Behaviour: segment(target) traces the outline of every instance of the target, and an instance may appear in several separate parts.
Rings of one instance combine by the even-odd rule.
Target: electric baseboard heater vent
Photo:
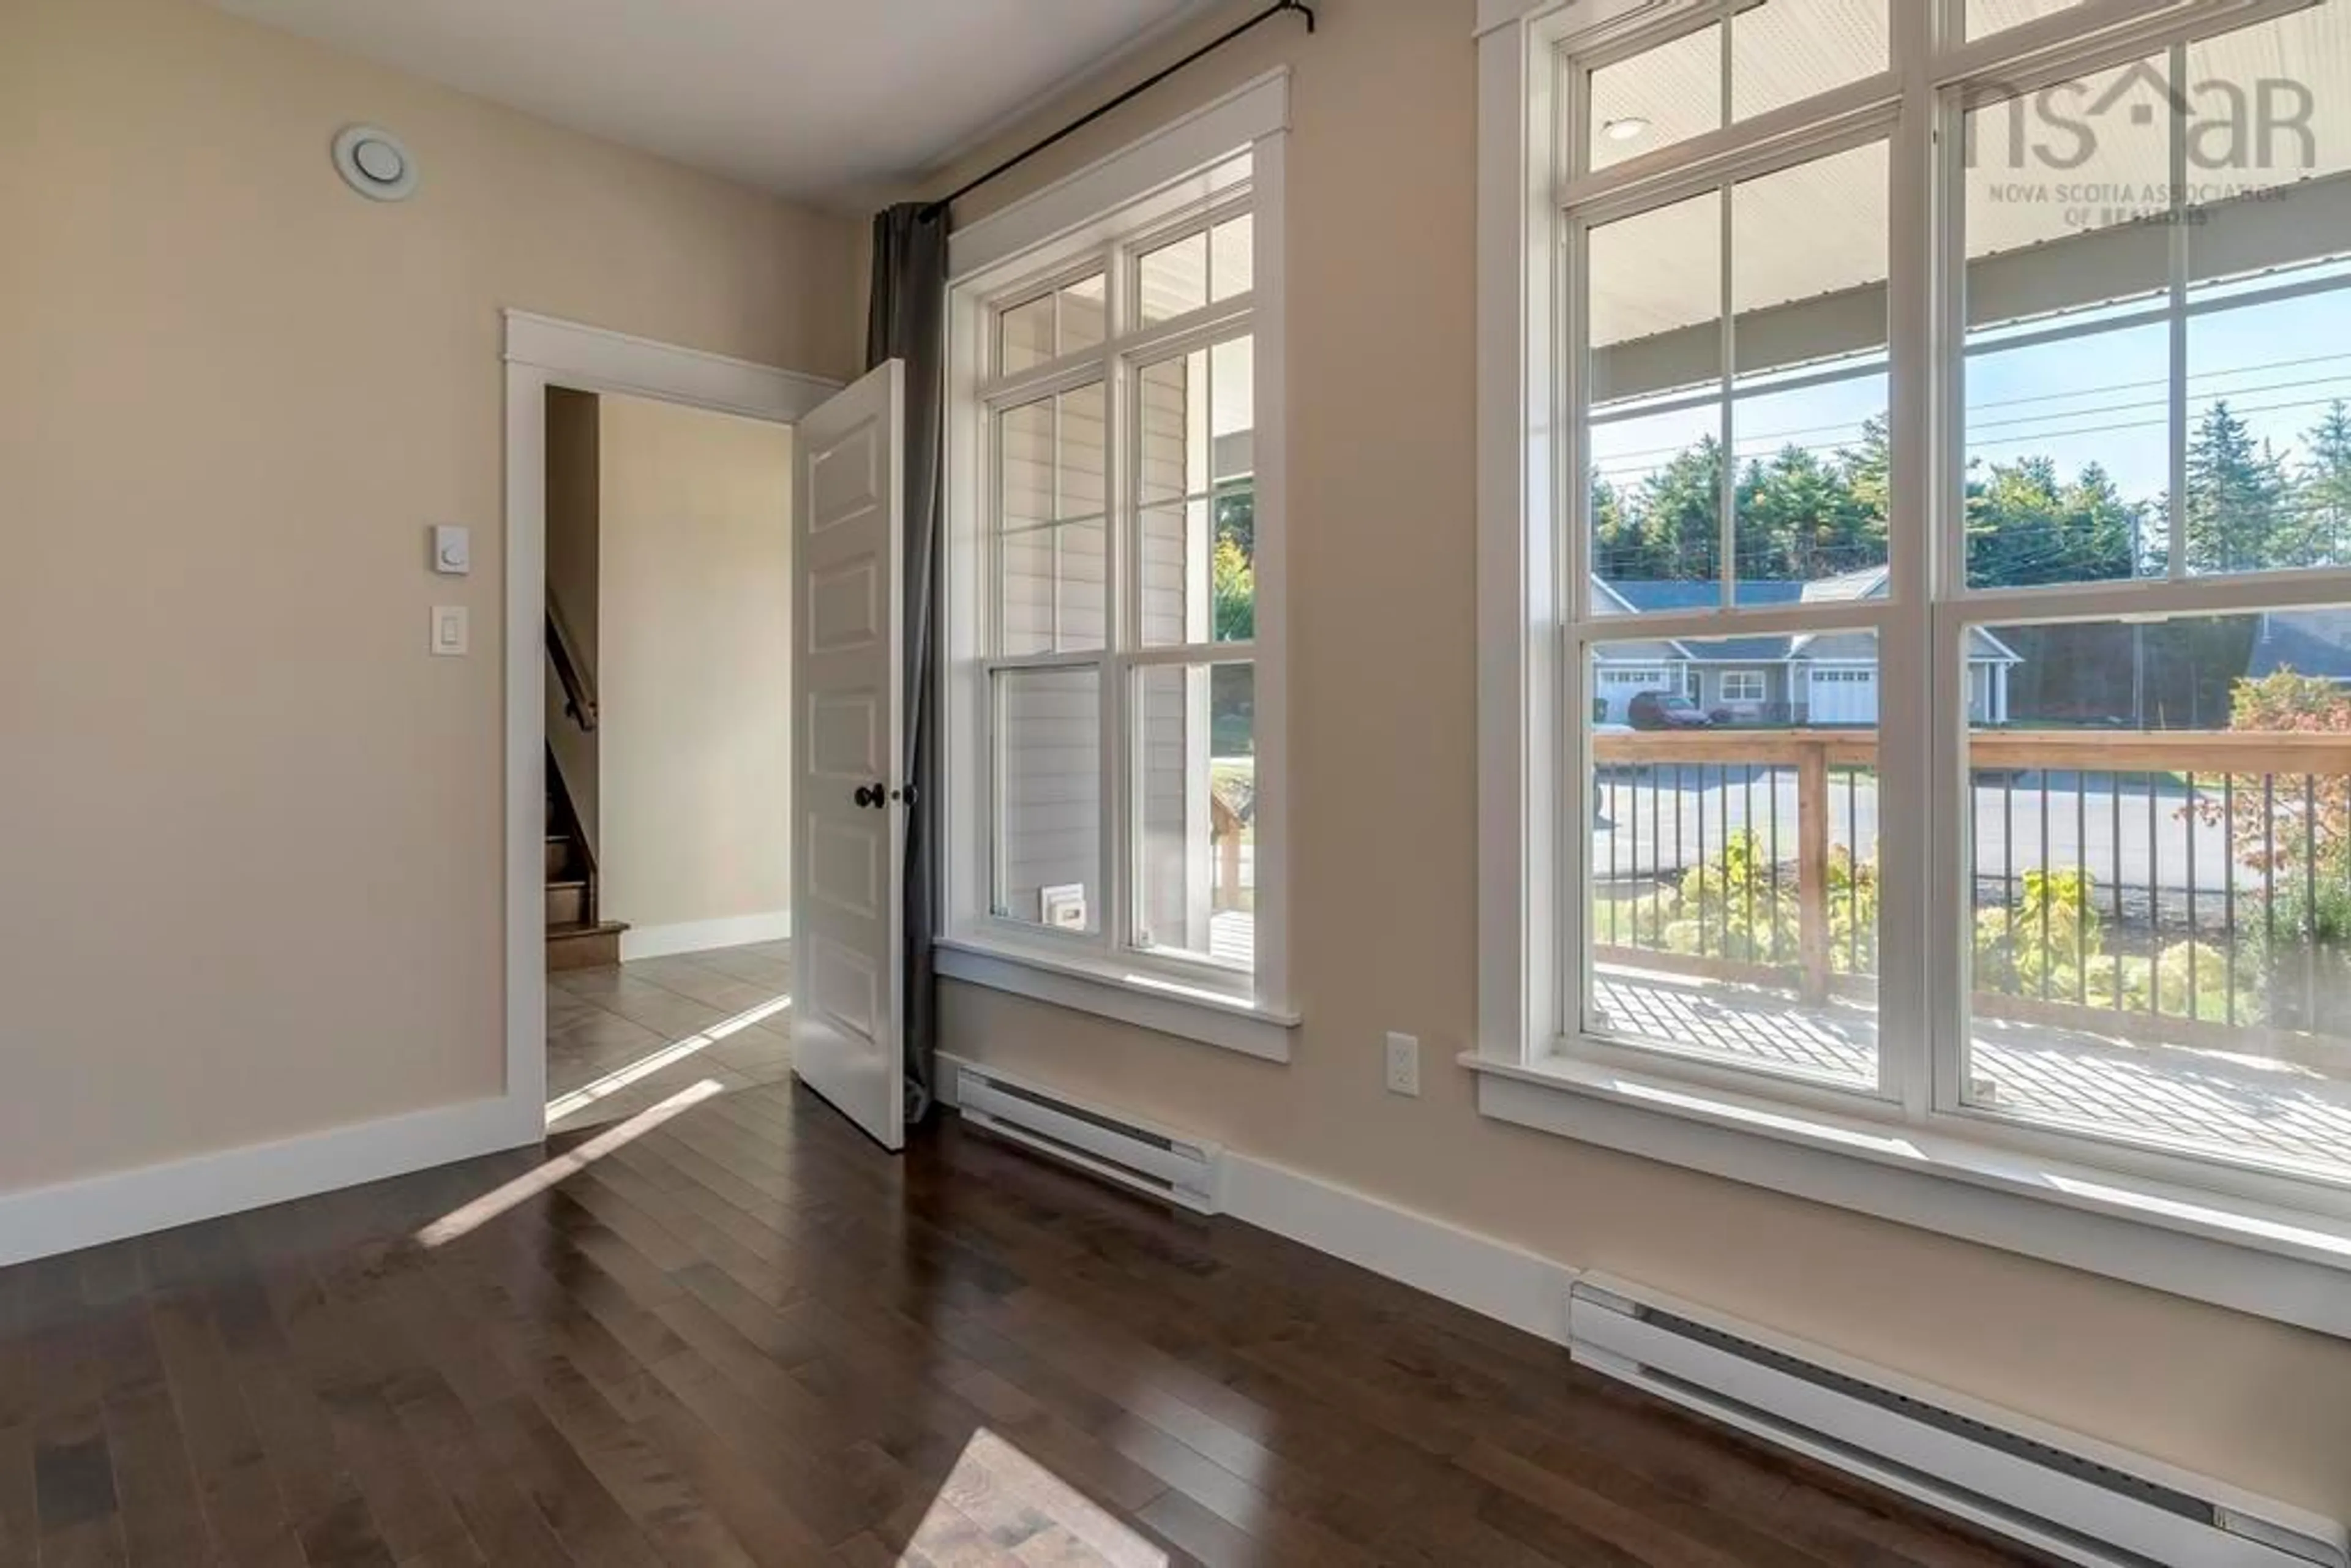
[[[1217,1213],[1220,1146],[1137,1122],[988,1069],[964,1066],[958,1071],[957,1106],[966,1122],[992,1134],[1123,1186],[1206,1214]]]
[[[2351,1568],[2351,1541],[2345,1525],[1921,1382],[1607,1276],[1583,1275],[1570,1291],[1570,1347],[1579,1364],[2061,1558],[2096,1568]]]

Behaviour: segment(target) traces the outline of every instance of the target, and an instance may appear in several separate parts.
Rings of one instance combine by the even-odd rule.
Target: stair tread
[[[561,890],[582,889],[588,885],[584,879],[549,878],[546,883],[546,887],[550,890]]]
[[[619,934],[630,928],[627,923],[608,920],[595,923],[571,923],[548,925],[547,934],[549,940],[590,936]]]

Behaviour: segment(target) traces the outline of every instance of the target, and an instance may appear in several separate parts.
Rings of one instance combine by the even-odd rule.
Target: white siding
[[[1098,672],[1081,669],[999,672],[996,678],[998,765],[997,902],[1000,914],[1034,923],[1042,919],[1041,889],[1075,883],[1086,887],[1089,920],[1098,925],[1102,917],[1099,885],[1101,743]]]
[[[1005,411],[998,418],[998,513],[1002,534],[998,542],[999,652],[1011,656],[1100,647],[1107,634],[1105,584],[1105,413],[1102,389],[1097,384]]]

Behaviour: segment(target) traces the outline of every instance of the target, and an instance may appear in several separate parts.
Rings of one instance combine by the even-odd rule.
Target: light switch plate
[[[463,606],[434,606],[432,612],[430,651],[435,656],[463,656],[469,651],[468,611]]]
[[[455,525],[435,525],[432,530],[433,566],[435,572],[444,575],[463,576],[470,573],[470,528]]]

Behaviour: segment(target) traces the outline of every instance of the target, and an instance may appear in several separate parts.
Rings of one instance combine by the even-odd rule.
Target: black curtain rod
[[[1309,34],[1315,30],[1316,12],[1303,0],[1278,0],[1272,5],[1137,83],[1064,127],[999,162],[924,208],[923,217],[933,218],[955,202],[1043,152],[1259,25],[1289,11],[1303,15]]]

